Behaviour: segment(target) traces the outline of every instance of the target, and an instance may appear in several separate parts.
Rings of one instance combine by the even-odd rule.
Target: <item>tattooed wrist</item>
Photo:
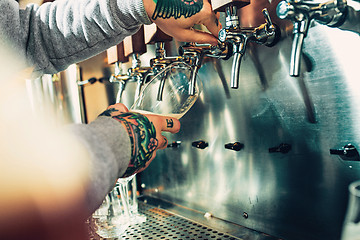
[[[167,19],[173,17],[177,19],[183,16],[184,18],[190,17],[201,11],[203,7],[203,0],[152,0],[154,1],[156,5],[155,10],[152,16],[152,19],[155,20],[159,18]]]
[[[110,108],[106,110],[99,115],[100,116],[104,116],[111,117],[111,113],[118,111],[118,110],[114,108]]]
[[[129,135],[130,139],[132,152],[131,153],[131,158],[127,169],[122,177],[127,177],[132,175],[145,167],[147,162],[151,159],[154,153],[158,146],[158,141],[156,138],[156,131],[154,125],[149,121],[147,117],[137,113],[128,112],[112,117],[121,123],[125,128]]]

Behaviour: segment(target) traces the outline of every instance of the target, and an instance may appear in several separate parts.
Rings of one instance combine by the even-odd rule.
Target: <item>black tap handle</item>
[[[243,149],[244,148],[244,144],[243,144],[239,142],[234,142],[236,143],[231,143],[225,144],[225,148],[228,149],[236,151],[239,151]]]
[[[87,80],[90,84],[94,84],[97,80],[97,78],[93,77]]]
[[[208,143],[202,140],[200,140],[198,141],[192,142],[192,146],[197,148],[204,149],[207,147],[208,147]]]
[[[359,157],[359,154],[355,146],[354,146],[350,143],[346,145],[343,148],[339,149],[330,149],[330,154],[335,155],[344,156],[350,158],[355,157]]]
[[[279,146],[275,147],[269,148],[269,153],[279,152],[284,154],[289,152],[291,149],[292,148],[290,144],[285,143],[281,143]]]

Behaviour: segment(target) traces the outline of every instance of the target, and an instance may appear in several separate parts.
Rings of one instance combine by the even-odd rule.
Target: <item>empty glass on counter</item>
[[[130,225],[129,216],[126,205],[124,206],[118,183],[116,185],[112,191],[107,195],[102,204],[93,214],[90,220],[90,226],[93,232],[103,238],[112,238],[117,237],[123,234]]]
[[[349,201],[346,215],[343,228],[342,236],[341,240],[360,240],[360,180],[354,182],[349,185]]]
[[[119,185],[120,192],[122,197],[123,205],[127,208],[127,212],[129,216],[129,221],[131,226],[132,225],[142,223],[146,221],[146,216],[142,214],[140,214],[138,210],[138,206],[137,193],[138,195],[137,187],[136,174],[133,175],[126,178],[119,178],[117,182]]]
[[[189,65],[183,62],[174,62],[163,69],[153,77],[151,78],[149,82],[145,84],[141,91],[139,96],[135,101],[133,105],[129,110],[142,113],[152,113],[174,117],[179,119],[191,108],[198,98],[202,88],[201,80],[197,78],[194,95],[189,95],[189,89],[192,85],[191,82],[192,74],[194,74],[193,68]]]
[[[122,235],[130,225],[138,224],[146,221],[146,216],[138,213],[136,179],[135,174],[127,178],[120,178],[117,180],[116,185],[112,191],[107,195],[102,204],[93,214],[90,221],[90,226],[93,232],[103,238],[114,238]]]

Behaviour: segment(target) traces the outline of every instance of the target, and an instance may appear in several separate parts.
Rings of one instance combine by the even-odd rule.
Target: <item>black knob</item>
[[[204,149],[207,147],[208,147],[208,143],[202,140],[200,140],[198,141],[192,142],[192,146],[197,148]]]
[[[346,144],[343,148],[339,149],[330,149],[330,154],[334,155],[338,155],[344,159],[345,160],[349,160],[360,161],[359,153],[358,152],[355,146],[354,146],[350,143],[348,144]]]
[[[101,83],[105,83],[109,82],[109,78],[105,77],[101,77],[103,78],[99,78],[98,81]]]
[[[93,78],[88,79],[88,81],[90,84],[94,84],[97,80],[95,77],[91,77]]]
[[[177,148],[181,145],[181,141],[174,141],[166,146],[169,148]]]
[[[269,148],[269,153],[279,152],[284,154],[289,152],[291,149],[292,148],[290,144],[285,143],[281,143],[279,146],[275,147]]]
[[[244,144],[243,144],[239,142],[234,142],[236,143],[231,143],[225,144],[225,148],[228,149],[236,151],[239,151],[244,148]]]

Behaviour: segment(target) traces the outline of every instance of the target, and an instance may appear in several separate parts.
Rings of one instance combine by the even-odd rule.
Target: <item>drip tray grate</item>
[[[139,203],[139,212],[147,217],[146,222],[130,226],[123,235],[116,239],[131,240],[145,240],[149,239],[156,240],[171,240],[173,239],[184,240],[188,239],[193,240],[211,239],[220,240],[230,240],[241,239],[222,232],[218,231],[185,218],[174,214],[162,209],[157,208],[143,203]],[[90,239],[103,239],[93,235]]]

